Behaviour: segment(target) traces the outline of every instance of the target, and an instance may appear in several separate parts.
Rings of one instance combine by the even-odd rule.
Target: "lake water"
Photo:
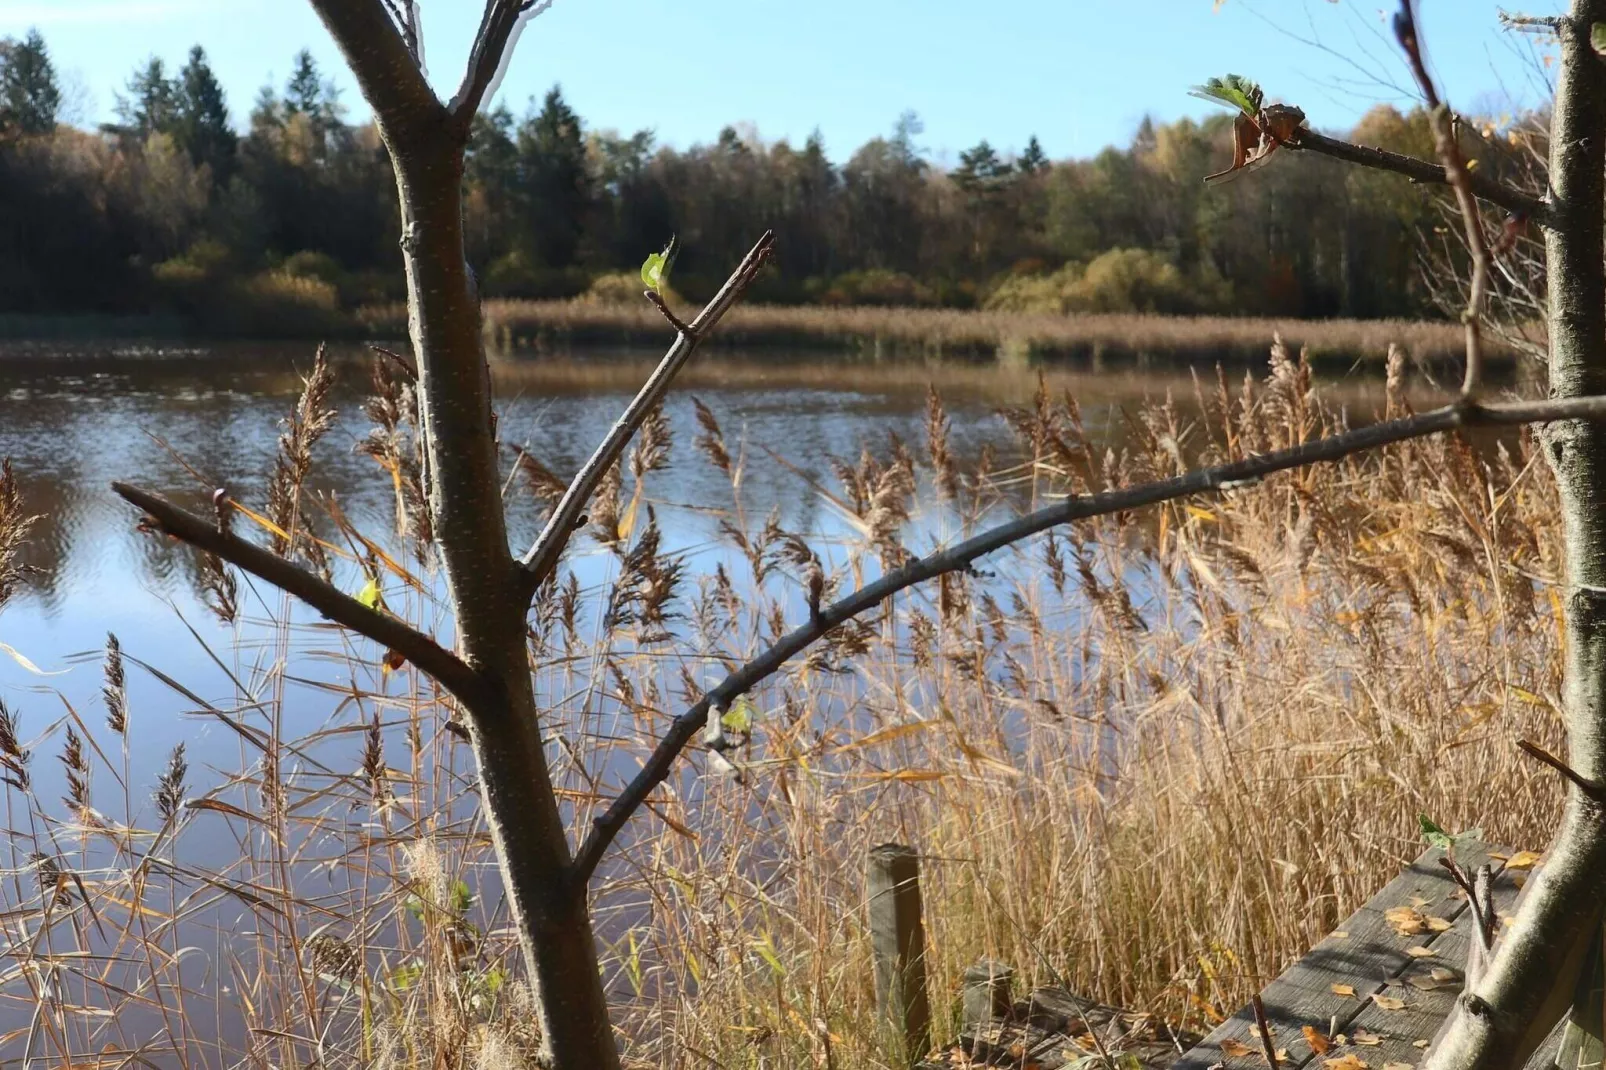
[[[280,739],[319,731],[349,771],[359,761],[366,718],[382,710],[332,694],[350,674],[339,655],[352,649],[331,628],[272,629],[262,620],[293,611],[276,593],[242,581],[243,632],[221,625],[201,602],[193,553],[135,529],[136,513],[108,490],[110,480],[126,480],[204,510],[212,486],[227,486],[235,499],[260,510],[279,435],[313,357],[308,345],[171,348],[17,347],[0,350],[0,456],[10,457],[29,509],[40,515],[26,558],[40,572],[0,614],[0,680],[0,699],[19,715],[39,800],[29,844],[45,841],[87,873],[110,861],[67,823],[54,801],[69,790],[59,756],[69,724],[90,736],[95,805],[154,829],[151,793],[174,745],[187,746],[192,798],[242,766],[243,735],[215,711],[226,709],[249,721],[257,687],[270,691],[278,711],[255,727]],[[837,490],[830,459],[854,460],[866,446],[884,457],[893,433],[921,454],[928,378],[943,382],[954,451],[964,466],[990,446],[1006,464],[1020,452],[997,407],[1026,401],[1036,383],[1025,371],[807,361],[767,355],[697,363],[665,405],[675,444],[672,467],[652,479],[649,494],[668,553],[685,556],[692,577],[733,556],[716,544],[720,520],[734,505],[730,480],[696,452],[695,395],[716,415],[743,470],[741,505],[750,521],[774,512],[782,527],[827,548],[847,530],[821,489]],[[648,354],[589,354],[584,359],[517,362],[496,368],[500,435],[564,476],[578,469],[646,373]],[[371,536],[393,527],[390,478],[353,448],[371,426],[362,411],[369,356],[339,353],[338,422],[319,447],[311,486]],[[1077,393],[1092,439],[1118,446],[1129,431],[1120,406],[1175,390],[1185,404],[1193,389],[1185,379],[1059,377]],[[116,633],[127,656],[130,723],[125,756],[105,728],[100,662],[107,632]],[[193,866],[224,867],[242,849],[236,839],[188,829],[183,860]],[[185,968],[198,989],[223,987],[227,918],[212,917],[209,953]],[[8,898],[21,905],[38,896],[27,852],[14,836],[4,860]],[[10,971],[0,989],[0,1033],[24,1028],[33,1002],[29,989]],[[600,590],[609,555],[582,537],[569,564],[587,591]],[[535,534],[537,510],[528,495],[510,495],[511,548],[522,551]],[[922,550],[954,531],[952,516],[917,513],[904,538]],[[1369,412],[1379,387],[1365,382],[1352,387],[1360,408]],[[349,567],[338,578],[355,589],[361,578]],[[315,774],[322,767],[311,753],[299,756]],[[457,760],[458,793],[469,773]],[[405,730],[386,720],[387,738]]]

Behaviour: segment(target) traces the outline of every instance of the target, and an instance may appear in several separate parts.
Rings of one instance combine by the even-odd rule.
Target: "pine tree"
[[[1010,170],[985,138],[971,149],[962,152],[960,156],[960,166],[953,174],[955,182],[969,194],[987,194],[997,189],[1008,175]]]
[[[589,171],[580,119],[563,98],[560,87],[555,86],[547,93],[541,112],[524,122],[519,134],[520,168],[525,177],[525,191],[538,259],[546,265],[557,269],[574,264],[585,219],[591,202]]]
[[[305,114],[315,119],[324,118],[327,105],[326,88],[314,59],[309,50],[303,49],[293,59],[294,69],[286,87],[285,108],[291,114]]]
[[[191,49],[188,62],[175,81],[177,91],[175,137],[196,166],[208,165],[215,183],[224,184],[234,168],[237,137],[230,126],[227,106],[222,88],[208,64],[203,49],[198,45]]]
[[[1016,162],[1016,167],[1021,173],[1029,175],[1036,174],[1046,170],[1049,166],[1049,161],[1036,135],[1032,135],[1025,149]]]
[[[35,28],[20,43],[9,39],[0,43],[0,133],[30,135],[48,134],[55,129],[61,96],[54,68],[41,34]]]
[[[167,77],[165,65],[159,57],[152,56],[145,65],[134,73],[127,86],[127,97],[118,94],[116,108],[124,132],[142,139],[156,132],[171,133],[175,127],[178,117],[179,83]]]

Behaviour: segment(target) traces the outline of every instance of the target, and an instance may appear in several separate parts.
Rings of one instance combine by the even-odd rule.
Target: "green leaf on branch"
[[[1598,54],[1606,55],[1606,23],[1597,22],[1592,24],[1590,38],[1592,47]]]
[[[1210,78],[1205,84],[1192,87],[1189,95],[1202,99],[1224,103],[1236,108],[1252,118],[1260,114],[1264,97],[1263,91],[1257,83],[1240,75],[1229,74],[1222,78]]]
[[[1476,828],[1451,834],[1425,814],[1419,814],[1419,824],[1422,836],[1430,846],[1447,851],[1453,850],[1460,842],[1482,837],[1482,828]]]
[[[641,269],[641,278],[647,289],[662,294],[668,285],[670,271],[677,252],[676,237],[672,237],[662,252],[650,254],[646,259]]]
[[[745,695],[737,698],[730,708],[721,718],[721,723],[724,729],[735,734],[746,735],[751,733],[757,714]]]
[[[378,610],[382,604],[382,593],[378,583],[374,578],[369,578],[364,586],[356,596],[358,602],[368,608]]]

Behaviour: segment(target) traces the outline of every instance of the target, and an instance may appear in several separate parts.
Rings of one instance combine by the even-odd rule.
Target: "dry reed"
[[[1037,357],[1074,359],[1100,366],[1137,362],[1174,363],[1262,363],[1267,341],[1276,332],[1318,364],[1383,361],[1391,345],[1400,345],[1414,360],[1435,366],[1452,364],[1462,355],[1465,341],[1458,325],[1445,322],[1280,319],[1212,316],[1184,317],[1137,314],[1056,315],[944,309],[740,305],[729,313],[707,344],[730,348],[763,348],[1015,358]],[[605,304],[582,301],[491,301],[484,303],[484,322],[487,342],[500,351],[559,349],[572,346],[659,344],[665,328],[661,315],[647,303]],[[358,315],[366,329],[389,336],[405,336],[405,308],[393,306],[364,309]],[[1497,366],[1508,366],[1516,360],[1516,350],[1495,342],[1488,355]]]
[[[628,1064],[639,1067],[885,1066],[869,977],[862,876],[867,848],[894,838],[925,856],[930,976],[946,1029],[962,969],[982,955],[1013,962],[1030,981],[1061,974],[1083,993],[1200,1029],[1230,1012],[1417,854],[1417,813],[1516,847],[1538,848],[1559,807],[1559,785],[1514,750],[1519,736],[1560,748],[1555,490],[1531,441],[1411,443],[1157,511],[1078,524],[884,607],[726,712],[716,736],[659,795],[598,883],[596,912]],[[241,765],[197,794],[179,747],[157,785],[154,823],[137,800],[115,817],[91,808],[91,783],[115,781],[127,799],[127,769],[90,761],[75,719],[61,725],[70,787],[64,812],[34,792],[24,738],[48,729],[39,706],[0,712],[13,879],[0,884],[8,1016],[34,1025],[0,1040],[6,1059],[27,1048],[55,1065],[130,1055],[174,1066],[523,1067],[535,1040],[460,733],[434,687],[363,643],[275,613],[240,625],[240,649],[297,650],[311,636],[338,679],[326,683],[292,659],[221,656],[235,697],[204,708],[241,738]],[[1345,418],[1311,387],[1311,365],[1279,348],[1263,381],[1197,383],[1190,416],[1168,398],[1134,413],[1132,446],[1114,451],[1086,437],[1074,398],[1047,389],[1006,417],[1021,442],[1015,457],[956,457],[939,396],[929,398],[925,456],[893,440],[836,466],[841,488],[817,490],[847,535],[790,531],[744,510],[742,444],[728,440],[715,405],[697,405],[699,452],[730,481],[716,562],[700,581],[660,545],[653,485],[674,446],[660,427],[600,493],[589,515],[609,578],[586,590],[572,572],[544,588],[531,619],[531,667],[548,707],[555,780],[579,830],[709,673],[758,649],[829,589],[864,582],[912,551],[1053,495],[1172,474],[1182,466],[1282,447],[1338,428]],[[440,620],[426,551],[416,571],[384,559],[385,605],[415,622]],[[370,453],[397,480],[410,417],[397,412]],[[398,538],[419,541],[411,495],[397,491]],[[215,977],[177,968],[193,947],[215,948]],[[354,587],[374,564],[330,553]],[[240,856],[224,864],[201,848],[223,836]],[[326,725],[294,737],[286,708]],[[1385,404],[1403,407],[1396,356]],[[162,677],[187,709],[196,692]]]

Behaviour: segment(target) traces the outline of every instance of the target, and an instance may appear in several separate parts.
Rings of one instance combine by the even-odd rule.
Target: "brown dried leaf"
[[[1220,1042],[1219,1047],[1223,1055],[1232,1058],[1244,1057],[1256,1054],[1256,1050],[1236,1039],[1229,1037]]]
[[[1453,970],[1443,967],[1435,967],[1430,971],[1430,975],[1433,979],[1442,983],[1451,983],[1457,981],[1457,975]]]
[[[1358,1028],[1354,1033],[1351,1038],[1352,1043],[1363,1046],[1378,1046],[1382,1044],[1383,1039],[1380,1035]]]
[[[1325,1054],[1331,1046],[1331,1041],[1324,1033],[1309,1025],[1305,1025],[1300,1029],[1313,1054],[1319,1056]]]
[[[1362,1060],[1357,1056],[1351,1053],[1338,1058],[1324,1060],[1324,1066],[1329,1070],[1369,1070],[1369,1064]]]
[[[1385,1062],[1382,1070],[1414,1070],[1413,1064],[1402,1062]]]
[[[1449,931],[1453,926],[1449,920],[1439,917],[1433,916],[1429,916],[1425,919],[1427,928],[1435,933]]]
[[[1396,1011],[1403,1010],[1406,1006],[1403,1000],[1398,998],[1378,994],[1374,994],[1371,998],[1380,1009],[1387,1011]]]
[[[1354,997],[1356,993],[1352,985],[1345,984],[1333,983],[1329,986],[1333,994],[1343,997]]]
[[[1416,958],[1421,958],[1434,957],[1436,952],[1430,948],[1418,945],[1408,948],[1406,952],[1409,956]]]

